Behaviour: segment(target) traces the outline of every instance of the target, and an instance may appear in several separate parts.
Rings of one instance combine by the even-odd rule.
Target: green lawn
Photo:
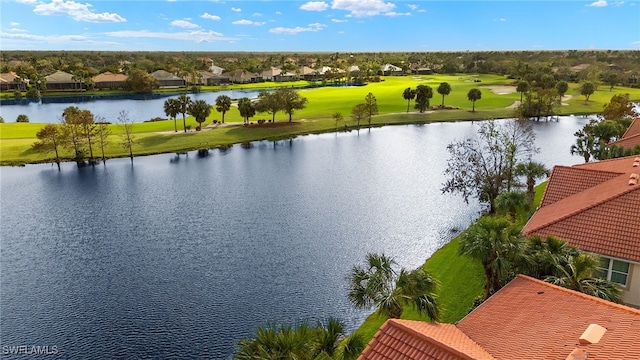
[[[338,111],[344,116],[337,126],[339,130],[351,129],[356,125],[349,115],[353,106],[364,101],[365,96],[370,92],[376,96],[380,115],[375,116],[372,120],[373,127],[391,124],[426,123],[440,121],[480,120],[513,116],[513,109],[507,108],[520,98],[518,93],[502,94],[496,93],[487,86],[509,84],[513,81],[497,75],[423,75],[416,76],[386,77],[380,82],[358,87],[325,87],[299,90],[308,100],[308,107],[293,114],[293,123],[288,123],[288,115],[281,113],[276,114],[276,121],[280,126],[265,125],[244,127],[236,107],[232,107],[225,117],[225,122],[239,126],[219,127],[209,131],[173,134],[174,124],[171,120],[137,123],[132,127],[138,141],[134,149],[135,155],[142,155],[193,150],[206,147],[210,148],[254,140],[277,139],[304,134],[336,131],[336,124],[332,117]],[[44,124],[6,123],[0,125],[0,165],[20,164],[47,161],[53,154],[36,153],[31,149],[36,133]],[[420,114],[415,112],[411,103],[411,114],[407,114],[407,102],[402,95],[404,88],[425,84],[431,86],[435,93],[431,105],[441,104],[442,98],[436,91],[437,85],[446,81],[451,85],[452,91],[445,99],[445,105],[459,107],[459,110],[441,110]],[[612,92],[608,87],[602,87],[592,95],[589,102],[584,102],[584,97],[575,95],[579,84],[571,84],[569,93],[575,96],[566,102],[570,105],[558,107],[555,111],[564,114],[594,113],[601,110],[604,104],[616,93],[629,93],[632,100],[640,100],[640,89],[616,87]],[[125,151],[118,145],[121,128],[115,124],[110,126],[112,136],[106,149],[107,157],[126,156]],[[471,113],[471,102],[466,99],[467,90],[478,86],[482,91],[482,99],[476,102],[476,111]],[[271,87],[275,85],[303,85],[307,82],[289,83],[267,83],[234,85],[229,88]],[[215,119],[221,120],[221,114],[214,110],[203,125],[209,124]],[[257,114],[252,121],[271,118],[270,114]],[[197,124],[192,117],[187,117],[187,125],[194,129]],[[179,131],[183,127],[180,114],[177,122]],[[367,126],[364,120],[360,126]],[[115,118],[106,120],[115,122]]]

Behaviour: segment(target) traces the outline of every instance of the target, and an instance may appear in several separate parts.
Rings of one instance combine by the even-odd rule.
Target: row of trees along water
[[[484,275],[484,289],[468,310],[480,304],[519,274],[525,274],[551,283],[617,303],[621,302],[621,290],[615,283],[598,277],[599,257],[582,251],[555,237],[529,237],[522,234],[522,228],[532,213],[535,181],[548,176],[549,170],[542,164],[532,161],[532,156],[540,151],[535,145],[535,135],[529,121],[514,119],[502,123],[491,121],[481,123],[477,136],[454,142],[447,147],[450,155],[445,173],[446,179],[441,188],[442,193],[460,193],[466,201],[473,197],[486,206],[486,213],[459,236],[459,254],[481,262]],[[369,253],[363,265],[355,265],[347,278],[349,285],[347,297],[355,308],[375,309],[377,314],[385,318],[400,318],[405,308],[412,307],[431,321],[440,321],[443,306],[436,295],[439,284],[437,279],[422,267],[414,270],[399,268],[395,260],[383,254]],[[298,326],[261,326],[254,337],[242,339],[239,343],[235,355],[236,359],[256,359],[267,354],[282,358],[311,359],[355,359],[365,346],[361,334],[356,332],[345,338],[341,325],[335,320],[313,326],[306,324]]]

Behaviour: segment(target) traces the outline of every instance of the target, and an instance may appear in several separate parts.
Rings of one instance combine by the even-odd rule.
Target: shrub
[[[18,99],[22,98],[22,92],[18,90],[17,90],[15,91],[14,92],[14,97]]]
[[[24,114],[17,115],[16,122],[23,123],[28,123],[29,121],[29,120],[28,116]]]
[[[0,116],[0,123],[5,123],[5,122],[3,118],[3,117]]]
[[[41,97],[41,93],[40,92],[37,88],[33,87],[31,87],[26,93],[26,97],[29,98],[39,98]]]

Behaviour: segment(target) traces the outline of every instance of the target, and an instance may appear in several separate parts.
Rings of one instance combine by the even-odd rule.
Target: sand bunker
[[[488,86],[482,86],[483,88],[487,88],[489,89],[496,94],[501,95],[514,93],[516,92],[516,88],[515,86],[501,85],[492,85]]]

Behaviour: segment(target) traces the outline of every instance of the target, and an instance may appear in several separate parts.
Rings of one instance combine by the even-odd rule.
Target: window
[[[630,268],[630,263],[605,257],[601,257],[601,262],[598,268],[597,275],[602,278],[606,279],[619,284],[626,287]]]

